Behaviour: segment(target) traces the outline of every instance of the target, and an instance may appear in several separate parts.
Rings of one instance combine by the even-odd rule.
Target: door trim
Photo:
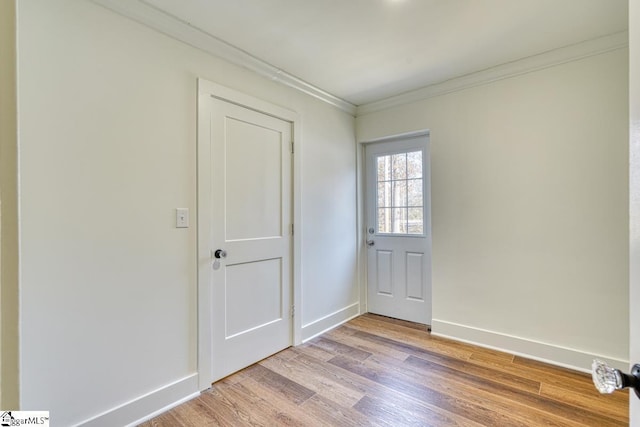
[[[226,101],[291,123],[294,146],[292,157],[292,198],[294,233],[292,241],[292,303],[297,309],[293,311],[292,345],[302,344],[302,318],[300,314],[301,300],[301,241],[302,237],[301,204],[301,162],[299,153],[301,148],[301,119],[297,113],[271,103],[204,79],[198,77],[197,84],[198,103],[197,108],[197,218],[197,366],[199,391],[211,388],[212,333],[211,322],[212,316],[210,303],[211,291],[209,286],[211,275],[211,259],[209,243],[211,232],[208,219],[211,215],[211,207],[208,202],[211,193],[210,188],[211,177],[209,167],[211,154],[209,143],[209,120],[206,116],[205,103],[212,97]]]
[[[430,131],[426,129],[385,136],[377,138],[358,141],[357,148],[357,161],[356,170],[357,182],[356,186],[357,190],[357,244],[358,275],[360,299],[360,314],[368,312],[368,276],[367,269],[368,265],[367,256],[368,252],[365,242],[367,238],[366,183],[366,158],[365,149],[368,144],[384,142],[399,141],[409,138],[420,137],[430,138]],[[431,251],[431,212],[427,223],[428,243]],[[425,197],[431,199],[431,180],[429,175]],[[433,312],[433,292],[431,292],[432,314]],[[431,200],[429,204],[431,210]],[[430,165],[428,170],[431,171]]]

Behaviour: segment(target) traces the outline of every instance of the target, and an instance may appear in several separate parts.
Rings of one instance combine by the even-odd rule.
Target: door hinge
[[[294,235],[294,224],[292,224],[294,223],[290,224],[290,234],[293,235]]]
[[[291,308],[291,317],[292,319],[295,315],[295,305],[292,305]]]
[[[294,154],[294,141],[292,141],[291,140],[290,147],[291,154]]]

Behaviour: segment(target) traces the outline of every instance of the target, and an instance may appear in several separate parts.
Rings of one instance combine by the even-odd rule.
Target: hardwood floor
[[[628,392],[618,392],[604,397],[597,393],[588,375],[503,353],[431,336],[423,326],[370,314],[365,314],[298,347],[287,349],[216,383],[198,397],[142,424],[143,427],[171,426],[366,426],[628,426]]]

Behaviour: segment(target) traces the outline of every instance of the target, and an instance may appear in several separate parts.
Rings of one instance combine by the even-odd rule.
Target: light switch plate
[[[189,226],[189,209],[187,208],[177,208],[176,211],[176,228],[188,228]]]

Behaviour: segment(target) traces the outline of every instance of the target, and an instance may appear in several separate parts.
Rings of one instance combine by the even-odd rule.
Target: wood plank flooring
[[[628,391],[602,397],[595,391],[589,375],[499,352],[431,336],[424,326],[370,314],[365,314],[298,347],[287,349],[216,383],[198,397],[141,425],[145,427],[256,426],[584,426],[628,426]]]

